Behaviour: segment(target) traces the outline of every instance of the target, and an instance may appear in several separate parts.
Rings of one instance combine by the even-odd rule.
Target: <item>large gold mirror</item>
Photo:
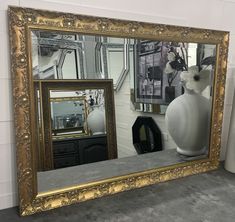
[[[20,214],[27,215],[131,189],[216,169],[219,163],[226,72],[229,32],[110,19],[23,8],[9,7],[9,20],[10,36],[16,135]]]

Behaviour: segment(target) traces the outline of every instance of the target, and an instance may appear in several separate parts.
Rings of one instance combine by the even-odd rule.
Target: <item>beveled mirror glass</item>
[[[21,8],[9,7],[9,19],[13,84],[17,148],[17,156],[20,211],[22,216],[139,187],[216,169],[219,163],[219,154],[223,113],[224,89],[227,63],[228,33],[220,31],[127,21]]]

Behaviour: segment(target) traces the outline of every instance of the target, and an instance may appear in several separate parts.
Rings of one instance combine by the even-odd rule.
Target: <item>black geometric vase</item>
[[[172,102],[175,98],[175,86],[166,86],[165,89],[165,102],[168,103]]]
[[[136,120],[132,127],[133,144],[138,154],[142,154],[152,152],[161,151],[163,148],[162,142],[161,133],[160,129],[155,122],[152,117],[140,116],[136,118]]]

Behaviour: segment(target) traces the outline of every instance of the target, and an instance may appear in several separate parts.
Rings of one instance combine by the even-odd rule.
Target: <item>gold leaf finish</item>
[[[169,180],[175,179],[216,169],[219,163],[222,124],[223,116],[223,108],[227,63],[229,36],[228,32],[185,27],[120,20],[72,14],[38,10],[27,8],[10,7],[8,11],[9,15],[9,22],[11,53],[11,69],[13,80],[13,88],[16,138],[18,179],[20,214],[27,215],[59,207],[100,197]],[[33,88],[31,76],[30,58],[29,34],[31,29],[37,29],[96,34],[111,36],[171,41],[204,43],[217,45],[217,54],[214,87],[213,110],[212,115],[209,158],[178,164],[162,168],[158,168],[122,176],[111,178],[96,182],[76,186],[41,194],[37,194],[37,184],[34,155],[34,140],[33,115],[31,112],[33,108],[30,102],[33,95]]]

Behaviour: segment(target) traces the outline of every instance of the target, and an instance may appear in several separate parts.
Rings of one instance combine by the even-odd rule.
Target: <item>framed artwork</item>
[[[135,70],[135,98],[137,103],[168,105],[172,100],[183,93],[182,87],[180,83],[180,72],[186,69],[182,66],[178,67],[174,70],[167,70],[167,67],[170,61],[169,54],[171,57],[174,53],[174,59],[181,59],[180,63],[181,62],[186,66],[186,56],[187,46],[180,43],[168,42],[145,40],[143,41],[139,40],[136,45]]]

